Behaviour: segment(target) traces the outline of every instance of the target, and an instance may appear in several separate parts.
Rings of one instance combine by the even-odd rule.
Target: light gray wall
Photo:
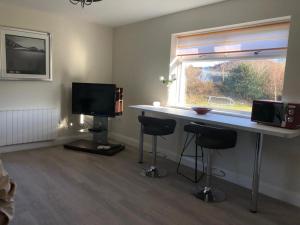
[[[61,110],[61,119],[66,119],[75,123],[78,122],[78,117],[74,116],[69,117],[71,108],[70,99],[71,84],[73,81],[90,82],[104,82],[108,83],[112,81],[112,29],[110,28],[90,23],[84,23],[79,20],[69,19],[58,15],[45,13],[40,11],[29,10],[13,6],[8,6],[0,4],[0,25],[49,32],[52,34],[53,58],[53,82],[31,81],[0,81],[0,110],[5,109],[39,108],[46,107],[55,107]],[[60,135],[70,135],[70,130],[64,129]]]
[[[285,98],[289,100],[300,100],[300,94],[299,58],[300,52],[300,0],[232,0],[225,2],[174,14],[154,19],[117,28],[114,32],[113,73],[113,80],[125,89],[125,115],[113,122],[113,136],[132,144],[137,144],[138,132],[137,113],[126,107],[133,104],[151,104],[155,100],[159,100],[164,104],[167,100],[167,89],[159,81],[159,76],[168,74],[170,54],[171,34],[176,33],[233,24],[292,15],[292,24],[291,29],[284,89]],[[269,195],[300,205],[300,138],[288,140],[270,137],[266,137],[263,155],[261,191]],[[237,147],[232,150],[223,151],[222,156],[217,156],[215,162],[216,166],[223,169],[227,172],[227,179],[245,186],[250,186],[252,169],[253,151],[255,143],[255,135],[240,131]],[[180,122],[176,134],[169,138],[167,142],[160,141],[159,147],[166,151],[171,158],[176,158],[176,154],[181,148],[183,134],[181,131],[183,122]]]

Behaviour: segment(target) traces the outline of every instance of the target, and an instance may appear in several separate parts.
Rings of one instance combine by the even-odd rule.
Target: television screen
[[[97,116],[101,116],[114,117],[115,115],[115,99],[116,85],[112,84],[107,84],[85,83],[72,83],[72,114],[80,114]]]

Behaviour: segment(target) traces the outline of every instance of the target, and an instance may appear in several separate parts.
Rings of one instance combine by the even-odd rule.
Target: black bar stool
[[[143,133],[148,135],[152,135],[152,145],[153,159],[152,164],[149,168],[144,170],[142,173],[142,175],[150,177],[161,177],[167,175],[166,171],[158,169],[156,160],[157,156],[157,136],[163,136],[173,134],[176,126],[176,121],[172,119],[162,119],[150,117],[143,116],[139,116],[138,119],[141,124],[142,124],[143,128]]]
[[[213,150],[221,150],[235,147],[237,139],[237,131],[232,130],[205,125],[197,125],[197,132],[196,143],[201,147],[207,149],[207,162],[206,175],[207,175],[205,187],[195,194],[196,197],[204,201],[209,202],[219,202],[225,200],[225,193],[211,186],[212,166],[212,156]]]
[[[203,123],[193,122],[190,123],[184,126],[184,131],[187,133],[185,141],[182,152],[180,158],[177,168],[177,174],[181,175],[186,178],[195,183],[199,182],[203,176],[204,170],[204,164],[203,162],[202,169],[203,173],[202,174],[199,178],[198,173],[198,158],[202,158],[203,161],[203,149],[201,146],[201,154],[199,157],[198,151],[197,136],[200,134],[198,130],[198,125],[204,125]],[[180,168],[182,159],[184,157],[190,157],[194,158],[195,165],[194,170],[194,179],[191,178],[180,172]],[[194,139],[195,141],[195,155],[188,155],[184,154],[187,149],[187,148],[191,143]]]

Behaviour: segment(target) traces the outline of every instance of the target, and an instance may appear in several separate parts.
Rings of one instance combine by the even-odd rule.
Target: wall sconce
[[[171,76],[170,80],[169,78],[167,79],[163,76],[162,76],[159,78],[161,82],[167,86],[170,86],[175,80],[176,82],[176,79],[174,75],[171,75]]]

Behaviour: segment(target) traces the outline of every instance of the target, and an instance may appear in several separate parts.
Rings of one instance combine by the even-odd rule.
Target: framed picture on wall
[[[1,31],[1,73],[0,78],[6,80],[43,80],[50,81],[52,80],[51,69],[51,54],[50,41],[51,37],[49,33],[36,32],[16,29],[5,28],[1,29],[0,27]]]

